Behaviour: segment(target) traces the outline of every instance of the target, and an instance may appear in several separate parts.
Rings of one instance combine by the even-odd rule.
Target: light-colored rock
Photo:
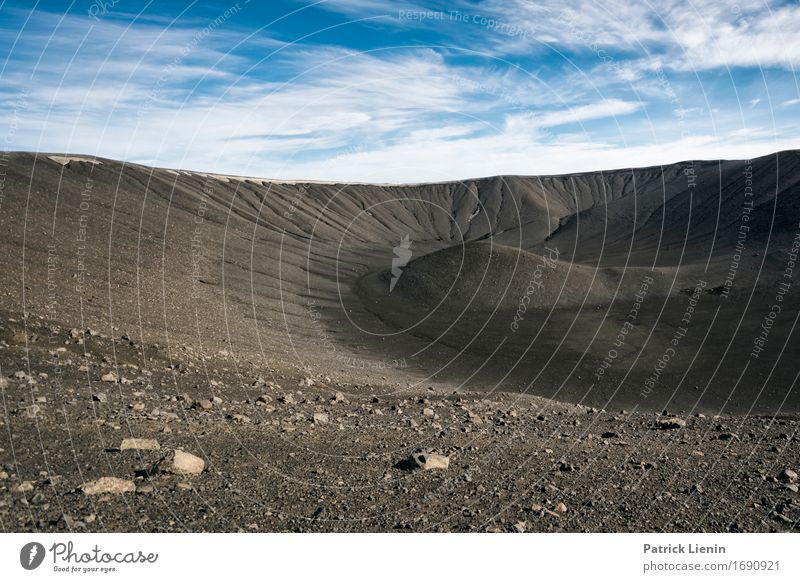
[[[449,468],[449,457],[435,453],[424,451],[417,451],[411,457],[418,467],[424,470],[433,470],[438,469],[445,470]]]
[[[201,473],[205,466],[205,461],[201,458],[192,454],[179,449],[169,452],[158,464],[160,470],[178,475],[197,475]]]
[[[314,424],[327,424],[329,421],[329,415],[323,412],[314,412],[312,418]]]
[[[682,428],[686,426],[686,421],[680,418],[676,417],[667,417],[661,418],[657,421],[657,427],[663,430],[669,430],[678,429]]]
[[[29,481],[24,481],[14,489],[20,493],[24,493],[28,492],[33,491],[34,487],[33,482]]]
[[[796,483],[798,480],[798,474],[793,470],[788,468],[784,468],[778,476],[778,478],[781,482],[788,483]]]
[[[87,495],[108,494],[121,494],[129,492],[135,492],[136,487],[133,481],[112,477],[102,477],[102,478],[86,483],[81,486],[81,490]]]
[[[120,446],[120,450],[160,450],[160,445],[156,439],[138,438],[124,438]]]
[[[106,382],[114,383],[118,382],[118,378],[116,374],[112,372],[108,372],[108,373],[102,375],[101,377],[101,381]]]

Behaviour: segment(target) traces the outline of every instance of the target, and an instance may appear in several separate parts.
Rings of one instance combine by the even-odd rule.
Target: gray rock
[[[676,417],[670,417],[666,418],[660,418],[656,423],[658,428],[664,430],[671,430],[678,429],[682,428],[686,426],[686,421],[680,418]]]
[[[779,473],[778,478],[781,482],[788,483],[794,483],[798,481],[798,474],[791,469],[785,468]]]

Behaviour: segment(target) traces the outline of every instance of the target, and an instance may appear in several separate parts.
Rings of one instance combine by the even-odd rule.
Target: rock
[[[482,425],[483,423],[483,419],[477,414],[471,411],[468,411],[467,414],[468,421],[476,425]]]
[[[607,431],[603,433],[602,432],[601,438],[608,439],[614,438],[618,438],[619,434],[615,432],[611,431]]]
[[[112,477],[102,477],[102,478],[86,483],[81,486],[83,493],[87,495],[108,494],[121,494],[135,491],[136,487],[133,481]]]
[[[237,414],[232,414],[230,418],[235,422],[239,424],[246,424],[251,422],[251,419],[247,416],[243,414],[241,414],[235,413]]]
[[[0,471],[0,481],[3,481],[8,480],[9,476],[9,474],[5,471]]]
[[[256,405],[258,405],[262,406],[268,404],[272,402],[272,397],[267,394],[263,394],[257,398],[256,401]]]
[[[286,393],[279,397],[279,402],[289,405],[295,404],[294,396],[290,393]]]
[[[118,378],[116,374],[112,372],[110,372],[101,376],[101,381],[105,382],[114,383],[118,382]]]
[[[341,403],[346,401],[345,397],[343,393],[339,391],[338,391],[331,397],[331,401],[335,403]]]
[[[201,458],[181,450],[177,449],[167,454],[158,464],[158,469],[162,471],[178,475],[199,475],[203,470],[206,462]]]
[[[659,419],[656,424],[659,429],[666,430],[671,430],[678,429],[682,428],[686,426],[686,421],[680,418],[674,417],[668,417]]]
[[[300,380],[299,385],[301,387],[311,387],[314,385],[314,381],[311,377],[307,377]]]
[[[210,410],[213,408],[213,404],[211,400],[207,399],[202,399],[197,401],[192,404],[192,408],[200,410]]]
[[[14,489],[20,493],[26,493],[34,490],[34,486],[33,482],[29,481],[24,481]]]
[[[520,533],[525,533],[527,524],[525,521],[519,521],[514,524],[513,528],[515,532]]]
[[[316,424],[327,424],[329,421],[329,415],[323,412],[315,412],[312,417],[312,421]]]
[[[191,483],[184,482],[180,482],[175,485],[175,489],[181,491],[188,491],[193,489]]]
[[[104,393],[95,393],[93,394],[92,395],[92,400],[96,402],[103,403],[107,403],[108,399],[106,394]]]
[[[449,468],[449,457],[435,453],[424,451],[417,451],[411,456],[416,466],[424,470],[431,470],[438,469],[445,470]]]
[[[785,467],[778,476],[778,480],[785,483],[794,483],[798,481],[798,474],[791,469]]]
[[[563,502],[559,502],[555,507],[555,511],[558,513],[563,513],[567,512],[567,507]]]
[[[26,372],[22,371],[16,371],[12,376],[16,379],[25,379],[28,377]]]
[[[140,402],[138,402],[133,404],[131,408],[135,412],[143,412],[145,409],[145,404]]]
[[[120,450],[160,450],[160,445],[157,440],[144,438],[124,438],[120,446]]]
[[[435,414],[434,410],[430,408],[424,408],[423,411],[423,415],[427,417],[433,417]]]
[[[136,487],[136,493],[140,495],[145,495],[154,493],[154,486],[149,483],[142,483]]]

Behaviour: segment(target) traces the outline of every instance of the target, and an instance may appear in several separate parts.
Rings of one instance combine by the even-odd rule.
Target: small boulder
[[[798,480],[798,474],[791,469],[785,467],[778,476],[778,480],[785,483],[796,483]]]
[[[676,417],[669,417],[665,418],[662,418],[657,421],[657,428],[664,430],[671,430],[678,429],[682,428],[686,426],[686,421],[680,418]]]
[[[133,481],[112,477],[103,477],[94,481],[87,482],[80,487],[85,495],[109,494],[120,494],[136,491],[136,487]]]
[[[14,489],[20,493],[26,493],[34,490],[34,486],[33,482],[29,481],[24,481]]]
[[[329,415],[323,412],[314,412],[312,418],[313,424],[327,424],[329,421]]]
[[[116,374],[112,372],[108,372],[108,373],[102,375],[101,377],[101,381],[105,382],[114,383],[118,382],[118,378]]]
[[[120,450],[160,450],[160,445],[156,439],[138,438],[124,438],[120,446]]]
[[[203,399],[196,401],[192,404],[192,408],[199,410],[210,410],[213,408],[213,404],[211,400],[207,399]]]
[[[199,457],[181,450],[177,449],[168,453],[158,464],[158,469],[165,472],[180,475],[199,475],[203,470],[205,465],[205,461]]]
[[[417,451],[412,456],[412,458],[417,467],[426,470],[432,470],[436,469],[445,470],[449,468],[449,457],[439,454],[426,451]]]

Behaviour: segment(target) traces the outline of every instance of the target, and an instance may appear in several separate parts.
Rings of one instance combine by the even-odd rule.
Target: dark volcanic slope
[[[384,377],[482,390],[517,390],[595,406],[733,413],[796,413],[800,408],[795,382],[798,371],[796,256],[800,215],[800,153],[791,151],[749,161],[687,162],[664,167],[543,177],[498,177],[449,183],[396,186],[275,182],[151,168],[108,160],[18,153],[9,155],[0,201],[3,286],[1,310],[161,345],[167,349],[236,353],[266,368],[298,367],[314,373],[337,373],[365,383]]]

